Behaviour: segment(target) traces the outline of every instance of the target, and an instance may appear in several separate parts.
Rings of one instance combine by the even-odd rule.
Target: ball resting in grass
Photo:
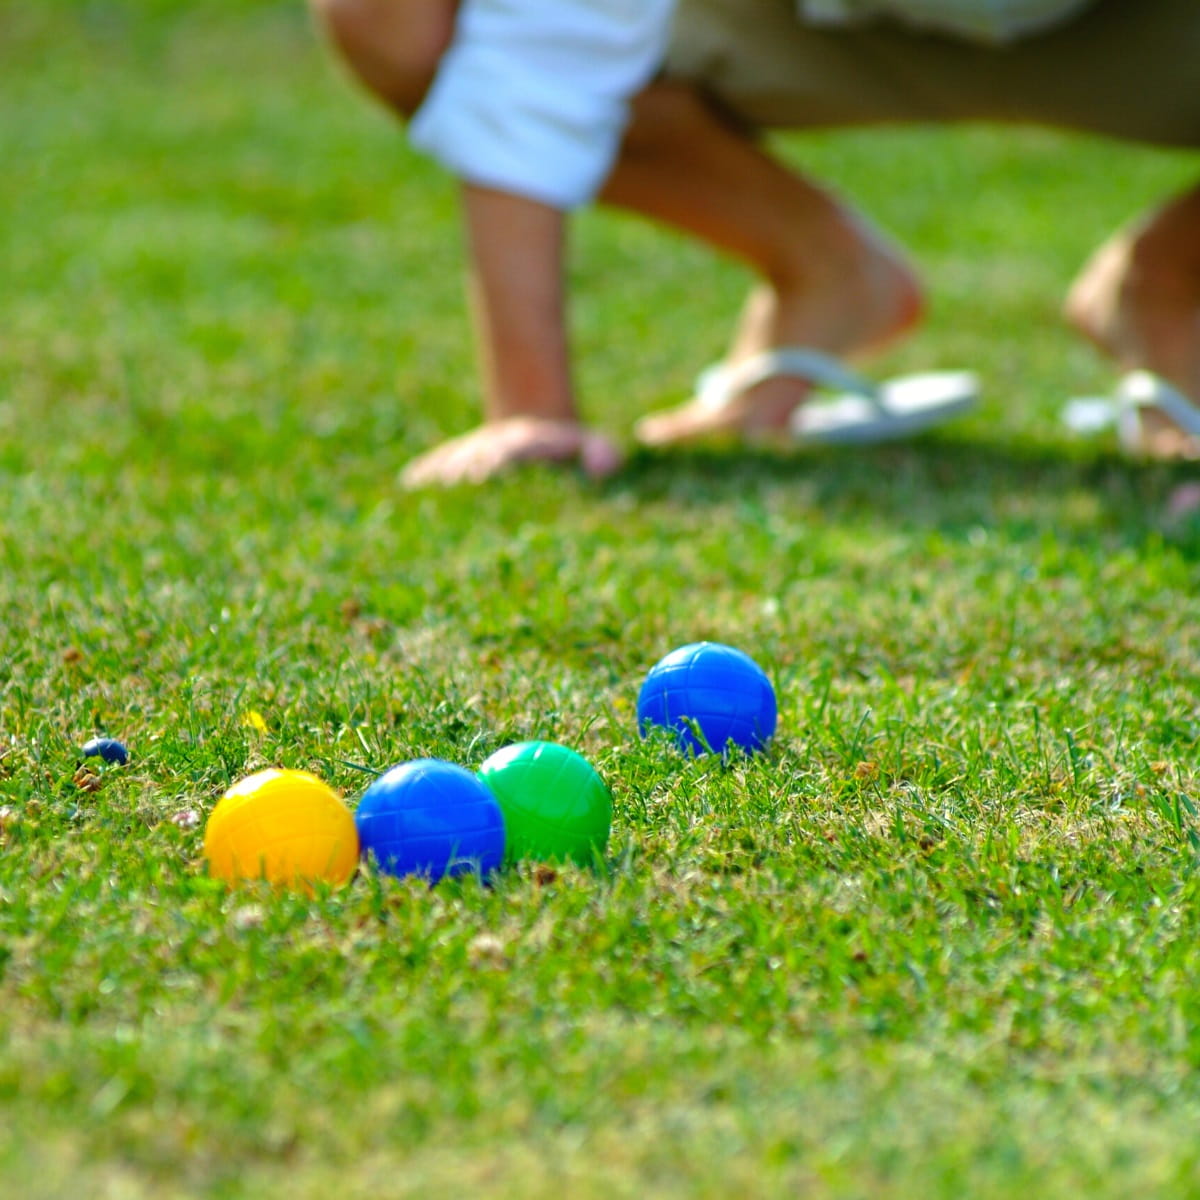
[[[582,865],[594,865],[604,854],[611,826],[612,800],[608,787],[587,759],[567,747],[545,741],[533,741],[506,746],[492,755],[480,766],[479,777],[496,797],[504,815],[507,839],[506,861],[575,862]]]
[[[268,769],[242,779],[227,791],[210,814],[205,831],[204,850],[211,876],[228,881],[263,879],[275,884],[308,885],[322,881],[339,886],[351,878],[358,862],[358,840],[353,817],[339,796],[327,784],[307,771]]]
[[[82,746],[81,753],[83,757],[98,757],[108,763],[123,765],[128,762],[129,756],[127,748],[118,740],[107,737],[98,737],[90,740]]]
[[[473,872],[485,878],[503,864],[505,841],[505,828],[500,806],[488,788],[468,769],[440,760],[427,758],[396,765],[373,782],[363,794],[355,814],[362,856],[372,858],[382,872],[396,876],[417,875],[436,882],[444,876]]]
[[[720,643],[702,642],[681,646],[661,659],[649,672],[641,688],[637,704],[638,729],[644,737],[656,726],[672,730],[681,751],[697,755],[711,751],[724,754],[731,743],[749,754],[763,749],[775,732],[777,721],[776,697],[772,683],[760,666],[742,651]]]

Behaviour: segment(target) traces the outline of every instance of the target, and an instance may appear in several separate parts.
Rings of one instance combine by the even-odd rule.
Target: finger
[[[624,461],[624,455],[615,442],[601,434],[589,433],[584,436],[580,452],[580,460],[582,468],[588,476],[598,479],[610,476],[620,469]]]
[[[548,460],[561,461],[572,459],[580,453],[583,437],[582,428],[572,425],[566,426],[556,423],[543,425],[526,431],[516,440],[511,452],[514,461]]]
[[[459,456],[459,447],[451,444],[444,444],[412,460],[401,469],[399,480],[404,488],[412,490],[436,484],[446,485],[453,482],[462,471],[458,464]]]

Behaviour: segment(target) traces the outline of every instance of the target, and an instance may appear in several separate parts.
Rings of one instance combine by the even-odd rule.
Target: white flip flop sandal
[[[1115,426],[1120,445],[1125,452],[1132,455],[1140,455],[1146,452],[1141,414],[1145,410],[1155,410],[1190,437],[1200,439],[1200,410],[1179,390],[1154,373],[1144,370],[1137,370],[1124,375],[1112,397],[1081,397],[1071,400],[1062,411],[1063,420],[1073,432],[1084,434],[1094,434]]]
[[[802,346],[773,349],[730,366],[719,364],[704,371],[697,382],[696,401],[715,410],[731,404],[742,392],[768,379],[780,376],[795,376],[813,384],[815,395],[792,413],[789,436],[798,444],[863,445],[914,436],[972,408],[978,400],[979,382],[974,372],[944,371],[913,374],[875,385],[828,354]]]

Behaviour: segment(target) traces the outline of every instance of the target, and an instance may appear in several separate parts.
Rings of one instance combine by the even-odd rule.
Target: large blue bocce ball
[[[752,658],[734,647],[712,642],[700,642],[679,647],[660,660],[649,672],[639,693],[637,711],[639,731],[644,736],[656,726],[674,730],[679,748],[686,753],[726,752],[731,744],[749,753],[763,749],[776,730],[777,708],[774,688],[768,676]]]
[[[424,758],[397,765],[376,779],[364,792],[354,816],[363,858],[372,857],[380,870],[395,876],[416,875],[436,882],[444,876],[473,872],[485,877],[502,865],[506,835],[500,806],[490,790],[470,770],[441,760]]]

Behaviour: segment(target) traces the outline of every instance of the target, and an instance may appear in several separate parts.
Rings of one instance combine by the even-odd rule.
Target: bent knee
[[[361,82],[384,102],[407,117],[417,110],[435,75],[439,63],[452,38],[458,0],[309,0],[311,7],[330,40]]]
[[[725,126],[729,123],[695,87],[686,82],[668,79],[652,82],[633,98],[630,122],[625,132],[623,152],[632,155],[648,154],[658,156],[664,141],[675,143],[682,138],[690,138],[718,124]]]

